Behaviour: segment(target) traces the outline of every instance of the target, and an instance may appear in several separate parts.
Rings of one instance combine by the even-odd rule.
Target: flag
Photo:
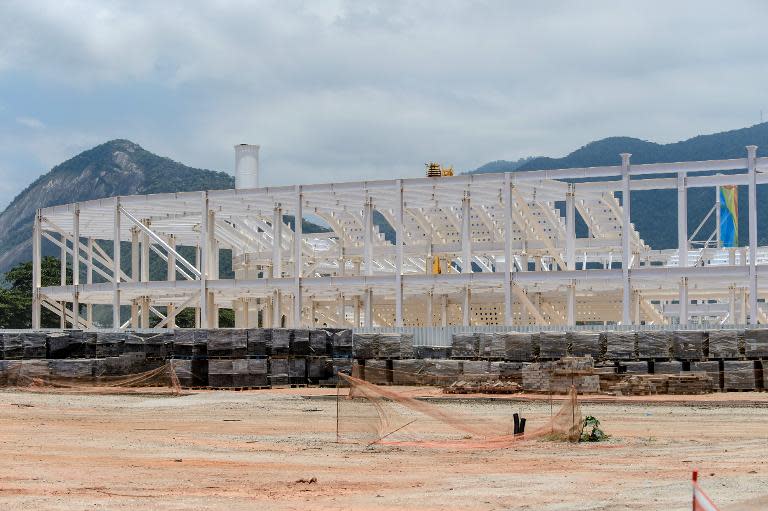
[[[739,242],[738,237],[738,187],[735,185],[720,186],[720,237],[723,247],[737,247]]]
[[[698,475],[698,471],[693,471],[692,481],[693,491],[692,511],[719,511],[713,502],[699,485],[697,481]]]

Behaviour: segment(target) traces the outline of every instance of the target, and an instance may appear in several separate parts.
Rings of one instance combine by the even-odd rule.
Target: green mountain
[[[174,192],[233,188],[234,177],[226,173],[192,168],[164,157],[158,156],[127,140],[112,140],[81,153],[55,167],[35,181],[17,196],[0,216],[0,272],[4,272],[16,263],[31,260],[32,225],[36,208],[122,195]],[[59,255],[50,244],[44,242],[44,255]]]
[[[745,146],[754,144],[768,152],[768,123],[761,123],[750,127],[707,135],[701,135],[685,140],[668,144],[660,144],[629,137],[612,137],[592,142],[560,158],[538,157],[528,159],[522,163],[498,161],[484,165],[471,172],[518,172],[564,168],[615,165],[620,163],[620,153],[628,152],[632,154],[631,160],[633,164],[739,158],[747,156]],[[677,190],[632,191],[632,221],[644,239],[653,249],[677,248]],[[715,197],[714,188],[700,188],[688,190],[688,216],[689,236],[693,232],[714,205]],[[742,244],[748,243],[747,195],[746,187],[740,187],[739,238]],[[758,208],[758,244],[768,244],[768,208]],[[704,225],[697,240],[705,233],[707,237],[715,228],[713,215]],[[758,205],[768,202],[768,187],[758,186]],[[577,235],[584,236],[585,231],[582,223]]]

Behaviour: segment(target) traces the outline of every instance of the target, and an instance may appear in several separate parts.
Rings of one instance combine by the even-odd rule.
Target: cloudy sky
[[[193,166],[233,172],[233,143],[262,144],[262,183],[275,184],[422,175],[424,162],[435,159],[465,171],[495,159],[514,159],[531,155],[560,156],[590,141],[615,134],[663,142],[756,124],[762,107],[768,112],[768,47],[765,36],[768,2],[681,2],[363,1],[125,1],[5,0],[0,3],[0,207],[50,167],[94,145],[115,138],[129,138],[149,150]]]

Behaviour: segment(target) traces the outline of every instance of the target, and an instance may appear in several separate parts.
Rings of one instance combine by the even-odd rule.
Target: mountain
[[[55,167],[35,181],[17,196],[0,216],[0,272],[4,272],[16,263],[30,260],[33,218],[37,208],[121,195],[159,193],[234,188],[234,177],[223,172],[192,168],[167,158],[156,155],[127,140],[112,140],[81,153]],[[57,255],[46,242],[46,255]]]
[[[604,166],[620,164],[620,153],[628,152],[632,154],[631,160],[633,164],[740,158],[747,156],[745,146],[754,144],[768,152],[768,122],[745,128],[695,137],[674,143],[661,144],[630,137],[611,137],[592,142],[560,158],[538,157],[520,160],[516,162],[494,161],[469,173],[544,170],[563,168]],[[632,221],[642,237],[654,249],[677,248],[677,190],[632,191]],[[697,188],[688,191],[688,218],[689,236],[697,228],[716,201],[714,188]],[[746,187],[739,187],[739,239],[742,245],[748,243],[747,196]],[[758,208],[758,244],[768,244],[768,208]],[[698,238],[703,234],[707,236],[715,230],[714,214],[704,225]],[[758,204],[768,203],[768,187],[758,186]],[[577,235],[585,236],[585,228],[580,221]]]

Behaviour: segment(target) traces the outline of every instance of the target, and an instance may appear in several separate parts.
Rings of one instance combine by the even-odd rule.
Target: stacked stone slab
[[[704,360],[708,345],[708,336],[706,331],[675,331],[672,335],[672,353],[675,358],[680,360],[699,361]]]
[[[480,341],[478,335],[469,333],[455,333],[452,335],[451,346],[451,357],[458,359],[468,359],[477,358],[479,355],[479,343]]]
[[[596,360],[604,358],[604,351],[599,332],[580,331],[576,331],[567,333],[567,342],[570,346],[570,355],[577,357],[590,356]]]
[[[260,357],[269,355],[269,348],[271,345],[271,329],[249,329],[246,331],[247,347],[247,355],[250,357]]]
[[[721,389],[720,365],[718,361],[693,361],[690,365],[690,371],[693,373],[699,372],[707,374],[711,379],[711,390],[715,391]]]
[[[270,385],[276,386],[274,385],[282,386],[290,384],[289,375],[289,360],[286,358],[270,358],[268,366],[268,376]]]
[[[564,332],[541,332],[539,335],[539,357],[542,359],[557,359],[568,356],[569,351],[569,346],[568,335]]]
[[[334,359],[351,359],[353,356],[353,335],[351,330],[341,330],[343,331],[334,332],[332,339],[332,349],[331,354]]]
[[[657,361],[653,362],[653,374],[664,374],[669,375],[678,374],[684,369],[681,361]]]
[[[639,331],[637,334],[637,353],[639,358],[644,359],[667,359],[671,358],[672,340],[672,336],[670,332],[666,331]]]
[[[205,387],[209,385],[208,376],[208,367],[209,361],[202,359],[173,359],[170,361],[179,383],[183,387]]]
[[[270,355],[287,355],[289,354],[293,330],[288,329],[284,329],[271,329],[271,343],[267,350]]]
[[[746,357],[759,358],[763,358],[768,357],[768,329],[750,329],[745,331],[745,344],[744,353]]]
[[[353,354],[354,358],[363,360],[374,359],[386,359],[409,358],[414,356],[413,345],[413,335],[400,333],[355,333],[353,336]]]
[[[291,334],[289,344],[289,354],[295,357],[297,356],[304,357],[311,355],[310,336],[309,330],[302,329],[291,330]]]
[[[309,331],[309,347],[310,355],[314,357],[322,357],[331,353],[332,349],[332,334],[329,334],[326,330],[319,329]]]
[[[505,361],[503,362],[498,362],[499,379],[503,381],[512,381],[516,383],[522,384],[522,378],[523,369],[531,364],[527,362]]]
[[[209,359],[208,364],[208,372],[209,386],[213,387],[228,388],[240,388],[265,387],[268,385],[267,370],[267,359]]]
[[[592,357],[566,357],[559,360],[533,363],[523,368],[523,389],[532,392],[543,392],[566,393],[573,384],[579,392],[588,393],[595,393],[599,391],[599,376],[592,374],[595,365]]]
[[[388,371],[387,366],[388,361],[386,360],[369,359],[365,361],[364,372],[364,379],[369,382],[378,385],[385,385],[390,382],[392,376],[390,371]]]
[[[96,358],[118,357],[122,353],[126,338],[126,334],[121,332],[97,332],[96,341]]]
[[[413,348],[414,358],[423,359],[446,359],[451,358],[451,348],[444,346],[414,346]],[[407,359],[411,357],[403,357]]]
[[[601,334],[605,348],[605,359],[612,360],[631,360],[636,358],[637,354],[637,334],[633,331],[609,331]]]
[[[716,359],[735,359],[743,356],[744,350],[744,330],[713,330],[709,332],[709,357]]]
[[[533,334],[527,333],[519,333],[507,332],[498,334],[502,339],[503,337],[505,358],[507,361],[520,362],[529,362],[537,356],[537,347],[534,343],[534,338]]]
[[[62,330],[64,331],[50,332],[46,333],[47,358],[84,358],[86,355],[86,346],[82,331],[74,330]]]
[[[649,365],[647,361],[626,361],[621,363],[619,367],[622,368],[622,372],[626,374],[649,374]]]
[[[248,356],[248,338],[247,331],[243,329],[217,329],[213,330],[209,330],[207,336],[207,354],[209,357],[242,358]]]
[[[478,333],[478,357],[488,359],[504,359],[506,352],[505,339],[502,334],[494,333]]]
[[[203,357],[207,357],[208,335],[209,330],[199,329],[180,329],[175,332],[174,347],[174,357],[193,357],[198,358]]]
[[[725,390],[756,390],[756,367],[754,361],[723,361],[723,386]]]

